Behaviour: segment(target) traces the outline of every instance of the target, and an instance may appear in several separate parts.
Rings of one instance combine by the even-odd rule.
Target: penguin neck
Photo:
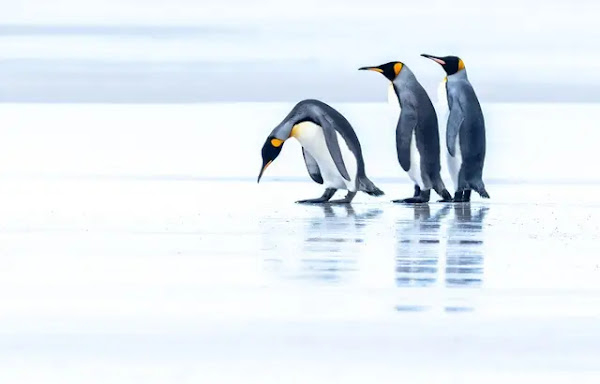
[[[295,116],[290,118],[286,118],[283,122],[274,129],[272,133],[272,136],[281,140],[285,140],[291,137],[297,137],[299,133],[299,128],[302,123],[312,123],[320,125],[317,120],[309,117],[303,116]]]
[[[281,123],[272,131],[271,136],[284,141],[290,137],[292,133],[293,128],[296,123],[291,120],[286,119]]]
[[[404,67],[396,78],[392,83],[393,89],[397,97],[399,105],[402,109],[403,100],[413,96],[415,88],[415,84],[418,84],[417,80],[413,73],[406,67]]]
[[[468,80],[466,69],[463,69],[459,71],[452,75],[447,76],[447,82],[461,81]]]
[[[415,76],[411,70],[406,66],[404,66],[398,75],[393,81],[394,85],[401,88],[408,86],[412,83],[416,82],[417,81]]]

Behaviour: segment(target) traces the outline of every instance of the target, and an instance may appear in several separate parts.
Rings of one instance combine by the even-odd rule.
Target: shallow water
[[[474,198],[472,204],[402,206],[388,201],[412,193],[410,184],[377,183],[388,194],[381,199],[359,194],[353,206],[298,206],[294,200],[320,195],[320,186],[310,182],[223,182],[94,178],[22,178],[5,179],[0,195],[0,297],[0,377],[2,382],[210,382],[278,383],[283,382],[390,382],[522,383],[598,382],[600,375],[600,264],[598,257],[600,230],[600,186],[530,185],[489,184],[490,201]]]
[[[413,193],[397,163],[393,135],[394,115],[382,104],[335,104],[352,122],[361,140],[369,177],[387,193],[382,199],[359,194],[351,206],[300,206],[293,201],[320,196],[323,188],[309,180],[297,143],[289,143],[258,185],[255,181],[260,165],[260,149],[268,132],[285,116],[292,104],[94,105],[0,105],[2,119],[0,154],[0,383],[78,383],[185,382],[230,383],[344,382],[413,383],[597,383],[600,379],[600,246],[600,179],[591,164],[595,164],[595,123],[600,105],[534,104],[484,104],[488,128],[485,180],[492,199],[486,202],[475,196],[471,204],[404,206],[388,202]]]

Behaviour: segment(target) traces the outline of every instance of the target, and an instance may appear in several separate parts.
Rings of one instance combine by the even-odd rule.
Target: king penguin
[[[263,164],[257,182],[259,182],[265,170],[276,158],[279,154],[285,141],[292,137],[299,141],[302,147],[304,159],[310,176],[316,183],[323,184],[326,189],[322,196],[318,198],[298,201],[296,203],[330,203],[347,204],[351,202],[359,190],[373,196],[379,196],[385,194],[374,185],[365,174],[365,166],[359,141],[353,128],[346,118],[332,107],[318,100],[309,99],[298,102],[280,124],[275,127],[268,137],[262,149]],[[329,201],[338,189],[349,191],[344,199]]]
[[[432,103],[426,92],[409,68],[401,62],[391,62],[375,67],[363,67],[358,70],[369,70],[381,73],[391,82],[388,94],[391,103],[399,107],[400,114],[396,129],[396,143],[398,160],[401,166],[415,184],[415,192],[413,197],[394,201],[402,203],[427,203],[430,199],[430,191],[432,187],[445,201],[451,201],[452,197],[446,188],[440,175],[440,148],[437,116]]]
[[[486,148],[485,124],[482,110],[474,90],[468,78],[464,63],[459,57],[454,56],[438,57],[426,54],[421,55],[430,59],[441,65],[447,74],[443,84],[446,91],[448,114],[446,133],[446,143],[448,155],[448,166],[455,189],[454,202],[470,202],[471,190],[475,190],[482,198],[489,198],[482,179]]]

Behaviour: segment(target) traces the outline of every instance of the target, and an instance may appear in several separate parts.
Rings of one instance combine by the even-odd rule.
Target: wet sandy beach
[[[600,268],[598,259],[600,224],[599,186],[523,185],[489,185],[492,200],[453,205],[437,203],[415,206],[394,205],[388,201],[411,193],[410,184],[381,183],[388,195],[379,199],[360,195],[352,206],[299,206],[294,200],[320,195],[319,185],[307,183],[172,180],[24,178],[11,180],[0,192],[0,251],[2,255],[0,326],[0,377],[3,382],[119,382],[144,381],[277,383],[284,382],[440,382],[474,383],[598,381],[600,375]]]

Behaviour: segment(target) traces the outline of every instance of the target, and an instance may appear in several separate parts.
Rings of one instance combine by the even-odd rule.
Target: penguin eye
[[[276,138],[274,138],[270,140],[272,146],[277,148],[281,146],[282,145],[284,141]]]

